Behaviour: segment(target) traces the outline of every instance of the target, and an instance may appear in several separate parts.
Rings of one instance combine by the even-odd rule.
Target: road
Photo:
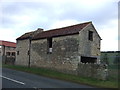
[[[2,75],[0,75],[0,78],[2,78],[2,88],[93,88],[91,87],[86,85],[82,85],[75,83],[70,82],[61,80],[53,79],[46,77],[36,75],[24,72],[14,70],[5,68],[3,68],[2,73]]]

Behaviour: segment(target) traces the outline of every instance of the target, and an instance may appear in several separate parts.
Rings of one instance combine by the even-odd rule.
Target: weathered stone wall
[[[46,68],[59,69],[59,70],[64,72],[74,70],[76,70],[78,63],[80,60],[78,56],[78,52],[79,40],[79,36],[78,34],[76,35],[67,36],[57,37],[53,38],[52,43],[53,47],[52,45],[52,53],[47,53],[48,46],[47,43],[47,39],[34,40],[32,41],[31,56],[31,66],[46,67]]]
[[[7,64],[14,65],[15,61],[15,57],[5,57],[5,62],[2,63]]]
[[[105,80],[108,78],[108,71],[107,66],[106,66],[99,64],[94,63],[93,65],[93,63],[89,63],[88,65],[88,63],[86,64],[82,63],[79,63],[78,66],[77,73],[79,76],[88,77],[94,78],[98,79]]]
[[[81,56],[92,57],[96,57],[98,60],[96,62],[101,58],[99,58],[100,54],[100,38],[97,33],[93,26],[91,25],[90,25],[85,28],[83,29],[85,30],[80,31],[80,34],[66,36],[58,37],[54,37],[52,40],[52,53],[47,53],[48,48],[47,39],[33,40],[32,39],[31,52],[31,66],[43,67],[47,68],[56,69],[63,72],[74,73],[71,71],[75,71],[77,74],[76,69],[78,69],[78,63],[80,63],[81,57]],[[88,34],[89,30],[92,31],[93,31],[93,41],[88,40]]]
[[[100,38],[97,33],[96,31],[91,24],[90,25],[86,27],[82,30],[80,31],[79,38],[79,44],[80,42],[79,47],[79,55],[81,56],[96,57],[98,58],[96,59],[100,59]],[[88,40],[88,35],[89,31],[93,31],[93,41]]]
[[[17,42],[16,53],[17,51],[16,60],[15,64],[20,65],[28,66],[29,58],[28,52],[29,50],[29,39],[24,39],[26,40],[18,40]],[[19,54],[18,55],[18,53],[19,53]]]

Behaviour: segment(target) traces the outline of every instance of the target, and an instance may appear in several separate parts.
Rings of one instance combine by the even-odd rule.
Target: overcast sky
[[[101,44],[101,51],[117,51],[118,49],[118,1],[120,0],[0,0],[0,40],[4,40],[9,41],[16,42],[16,38],[27,32],[36,30],[38,28],[42,28],[46,30],[71,25],[77,24],[85,22],[92,21],[96,29],[100,35],[102,39]]]

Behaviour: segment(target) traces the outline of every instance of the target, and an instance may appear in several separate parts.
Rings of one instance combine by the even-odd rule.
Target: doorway
[[[84,63],[96,63],[97,59],[96,57],[89,57],[81,56],[81,62]]]

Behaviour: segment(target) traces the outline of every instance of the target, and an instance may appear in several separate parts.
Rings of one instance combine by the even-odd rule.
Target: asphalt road
[[[94,88],[86,85],[82,85],[75,83],[65,81],[54,79],[53,79],[46,77],[36,75],[24,72],[14,70],[5,68],[3,68],[2,73],[2,75],[0,75],[0,78],[2,78],[2,88]]]

